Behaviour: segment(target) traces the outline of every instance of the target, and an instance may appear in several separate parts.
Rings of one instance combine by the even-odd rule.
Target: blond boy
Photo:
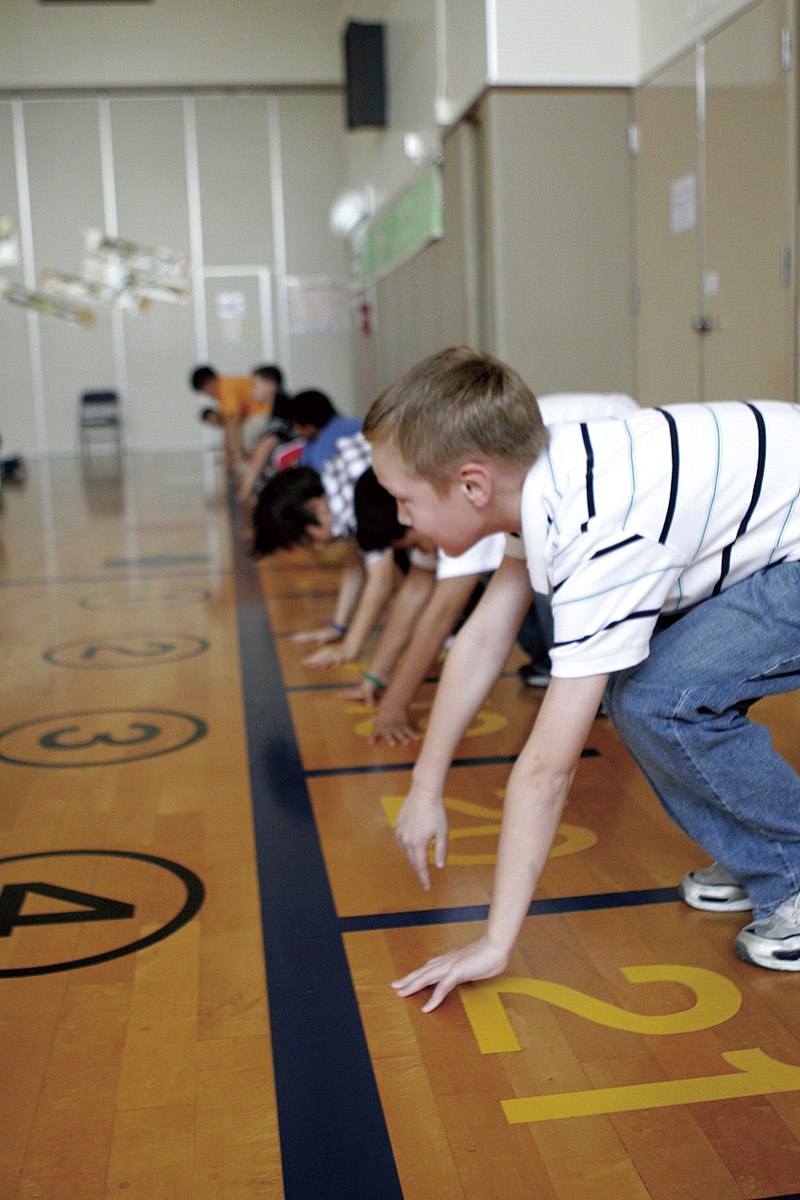
[[[449,655],[396,834],[426,889],[430,843],[437,867],[445,866],[448,836],[442,789],[454,751],[505,663],[535,588],[551,593],[555,631],[551,681],[537,718],[508,780],[491,908],[485,932],[477,942],[433,959],[393,985],[403,997],[432,985],[425,1011],[434,1009],[456,985],[504,971],[551,847],[580,755],[606,688],[612,720],[667,810],[717,861],[683,879],[680,894],[695,907],[731,912],[752,905],[757,919],[735,939],[738,956],[770,969],[800,970],[800,780],[745,715],[757,697],[800,687],[800,408],[768,401],[641,411],[625,420],[544,428],[533,393],[512,369],[463,347],[431,356],[375,402],[364,423],[378,480],[398,501],[398,516],[454,555],[493,532],[509,534],[508,553]]]

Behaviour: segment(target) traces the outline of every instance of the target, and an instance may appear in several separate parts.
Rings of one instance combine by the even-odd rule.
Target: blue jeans
[[[751,703],[764,696],[792,691],[800,687],[800,563],[790,562],[771,567],[705,601],[654,635],[648,660],[611,678],[606,696],[612,722],[672,819],[741,882],[752,900],[756,919],[770,915],[785,899],[800,890],[800,777],[773,748],[769,731],[748,719]]]

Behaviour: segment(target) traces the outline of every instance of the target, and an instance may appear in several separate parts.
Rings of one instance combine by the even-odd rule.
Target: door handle
[[[701,315],[691,318],[691,327],[697,332],[703,334],[711,332],[714,328],[714,324],[713,319],[708,316]]]

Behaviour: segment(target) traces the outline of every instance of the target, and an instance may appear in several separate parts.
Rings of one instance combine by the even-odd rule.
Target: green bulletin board
[[[443,237],[443,198],[441,166],[436,164],[429,168],[411,188],[361,234],[353,242],[358,281],[363,284],[374,282],[411,258],[431,242]]]

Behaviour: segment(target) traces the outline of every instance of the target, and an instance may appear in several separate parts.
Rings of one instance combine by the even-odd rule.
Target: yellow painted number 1
[[[505,976],[460,988],[459,994],[481,1053],[513,1052],[521,1049],[500,997],[512,993],[539,999],[606,1027],[649,1035],[689,1033],[721,1024],[738,1012],[742,994],[728,978],[708,969],[676,965],[651,965],[621,968],[629,983],[674,982],[685,985],[695,994],[695,1003],[689,1008],[663,1015],[641,1014],[601,1001],[566,986],[543,980]],[[800,1090],[800,1068],[773,1059],[757,1048],[722,1053],[722,1057],[736,1073],[512,1099],[501,1101],[507,1121],[512,1124],[618,1112]]]

